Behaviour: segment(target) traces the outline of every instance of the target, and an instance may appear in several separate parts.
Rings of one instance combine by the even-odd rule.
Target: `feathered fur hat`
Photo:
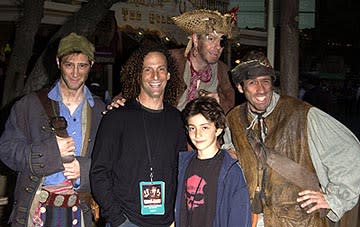
[[[191,34],[197,33],[198,34],[209,34],[213,32],[225,34],[228,38],[231,38],[231,32],[232,26],[234,21],[231,14],[225,14],[223,16],[220,12],[216,11],[203,9],[198,9],[200,10],[195,10],[184,13],[178,16],[172,17],[172,19],[176,25],[188,33]],[[185,56],[189,52],[192,46],[192,42],[190,38],[190,40],[185,51]]]
[[[185,31],[191,34],[193,33],[204,34],[208,34],[213,32],[224,33],[229,38],[231,37],[232,21],[232,17],[230,14],[226,14],[222,15],[219,11],[215,11],[203,9],[198,9],[200,10],[195,10],[184,13],[178,16],[172,17],[172,19],[176,25]]]

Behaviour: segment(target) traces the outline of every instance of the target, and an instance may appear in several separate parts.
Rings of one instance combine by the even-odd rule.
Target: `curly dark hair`
[[[167,69],[170,74],[170,78],[167,82],[165,89],[164,96],[164,102],[167,102],[173,106],[177,106],[177,98],[180,92],[182,81],[179,79],[177,66],[175,61],[166,48],[162,44],[154,43],[147,43],[142,45],[136,50],[135,50],[126,62],[121,71],[122,94],[125,99],[136,98],[140,93],[140,85],[142,72],[143,62],[146,55],[151,52],[159,52],[163,54],[166,58],[167,62]]]
[[[226,119],[225,114],[222,108],[219,104],[214,98],[207,96],[202,96],[193,100],[188,103],[187,104],[182,112],[183,117],[185,124],[186,125],[187,125],[188,119],[193,116],[199,114],[203,114],[204,118],[211,122],[214,122],[216,128],[220,128],[224,129],[226,126]]]

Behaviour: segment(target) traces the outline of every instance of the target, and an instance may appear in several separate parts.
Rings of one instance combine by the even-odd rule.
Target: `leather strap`
[[[48,89],[42,89],[36,93],[50,121],[54,118],[59,116],[59,108],[57,103],[52,100],[48,98]],[[68,135],[66,128],[62,129],[57,128],[53,128],[53,129],[56,134],[57,135],[61,137],[67,137]]]
[[[267,159],[267,163],[272,169],[295,185],[296,185],[304,190],[309,190],[320,191],[320,184],[317,175],[297,163],[286,157],[276,153],[274,151],[268,152]]]
[[[273,149],[269,148],[263,143],[248,135],[248,140],[257,158],[263,165],[267,165],[290,182],[304,190],[306,189],[319,191],[320,185],[317,175],[313,172],[304,167],[292,160],[283,155],[280,154]]]

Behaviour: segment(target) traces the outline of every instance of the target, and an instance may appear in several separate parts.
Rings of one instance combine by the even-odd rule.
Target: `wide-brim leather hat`
[[[232,80],[235,84],[241,83],[242,81],[250,79],[253,79],[260,76],[270,76],[274,82],[276,78],[275,72],[270,62],[263,52],[259,51],[251,51],[245,55],[240,64],[233,68],[230,72]]]

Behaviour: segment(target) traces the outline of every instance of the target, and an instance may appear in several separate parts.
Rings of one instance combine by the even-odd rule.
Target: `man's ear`
[[[56,58],[56,62],[59,69],[60,69],[60,65],[59,58]]]
[[[236,86],[238,90],[240,93],[244,93],[244,91],[242,86],[239,82]]]
[[[91,68],[94,64],[94,61],[90,61],[90,66]]]
[[[168,71],[167,76],[167,80],[171,79],[170,78],[170,74],[171,75]]]

